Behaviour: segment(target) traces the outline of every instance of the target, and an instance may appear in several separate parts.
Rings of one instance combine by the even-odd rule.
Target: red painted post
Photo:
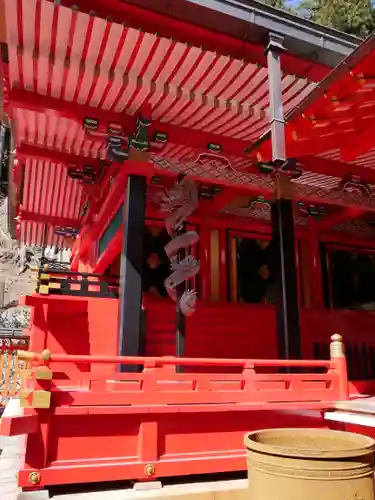
[[[199,229],[199,258],[201,265],[201,271],[199,277],[201,283],[200,296],[201,300],[209,302],[211,298],[211,233],[211,229],[204,225],[201,225]]]
[[[227,234],[225,229],[219,229],[219,249],[220,253],[219,268],[220,296],[220,300],[224,302],[228,301],[228,284],[227,279],[228,275],[227,264]]]
[[[331,336],[330,353],[330,358],[334,365],[334,371],[338,374],[339,382],[339,400],[349,400],[349,386],[348,379],[347,366],[342,336],[335,334]]]
[[[308,245],[309,265],[309,275],[311,295],[311,306],[314,308],[323,308],[323,302],[322,275],[321,261],[319,237],[316,227],[316,222],[311,217],[308,221],[308,236],[307,241]]]
[[[43,484],[43,471],[48,465],[49,436],[50,432],[51,405],[52,371],[47,364],[49,364],[50,352],[46,350],[42,352],[42,361],[46,364],[38,367],[36,362],[32,371],[33,376],[29,389],[20,393],[21,406],[28,408],[33,408],[38,418],[38,427],[37,432],[31,433],[28,436],[25,458],[25,464],[27,472],[27,489],[39,489]]]

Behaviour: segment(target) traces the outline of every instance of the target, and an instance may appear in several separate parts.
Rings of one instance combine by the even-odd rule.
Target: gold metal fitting
[[[35,379],[38,380],[52,380],[53,376],[53,372],[46,366],[40,366],[35,369]]]
[[[337,334],[335,334],[331,336],[330,352],[330,357],[333,358],[345,357],[344,348],[343,339],[341,335]]]
[[[51,351],[48,349],[44,349],[46,350],[43,350],[41,354],[42,356],[42,360],[45,361],[49,361],[51,358]]]
[[[144,469],[146,474],[149,476],[151,476],[155,474],[155,466],[151,464],[147,464]]]
[[[29,483],[34,485],[39,484],[40,484],[41,480],[41,476],[39,472],[31,472],[29,475]]]
[[[17,357],[19,360],[26,361],[30,361],[34,360],[35,353],[34,353],[30,351],[21,350],[17,350]]]

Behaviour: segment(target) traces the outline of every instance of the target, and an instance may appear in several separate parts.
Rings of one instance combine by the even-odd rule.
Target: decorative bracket
[[[277,160],[266,163],[258,163],[258,166],[260,173],[271,176],[282,175],[286,175],[292,179],[296,179],[302,176],[303,172],[302,168],[298,165],[296,159],[292,158],[285,161],[281,161]]]
[[[54,231],[56,235],[66,237],[76,238],[78,236],[79,232],[80,231],[76,228],[75,228],[68,226],[57,226]]]
[[[348,179],[343,179],[339,187],[342,192],[350,193],[353,194],[370,198],[372,197],[371,187],[367,184],[362,182],[358,176],[353,176]]]
[[[298,201],[297,206],[299,207],[300,213],[306,217],[313,217],[318,218],[323,216],[325,211],[325,207],[323,206],[311,204],[306,204],[302,201]]]
[[[68,167],[68,176],[73,179],[77,179],[84,184],[94,184],[97,180],[98,175],[94,167],[89,165],[80,166],[70,165]]]

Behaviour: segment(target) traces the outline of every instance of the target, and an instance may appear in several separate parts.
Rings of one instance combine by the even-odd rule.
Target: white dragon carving
[[[198,190],[194,181],[185,177],[168,192],[161,202],[161,211],[168,213],[166,220],[166,228],[172,239],[165,247],[166,254],[171,262],[171,267],[172,273],[164,282],[167,292],[172,299],[177,303],[177,286],[196,275],[200,269],[200,263],[193,255],[188,255],[180,261],[179,254],[180,250],[185,249],[197,243],[199,239],[199,237],[196,231],[189,231],[178,235],[183,226],[183,222],[194,212],[198,205]],[[195,310],[197,298],[196,290],[190,289],[184,291],[179,299],[178,306],[182,314],[186,316],[192,315]]]

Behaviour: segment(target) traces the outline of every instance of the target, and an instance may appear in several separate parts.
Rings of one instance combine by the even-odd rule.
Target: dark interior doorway
[[[247,303],[260,304],[258,303],[274,304],[276,299],[275,293],[274,264],[274,247],[272,241],[268,240],[245,238],[237,238],[237,261],[238,283],[238,294],[240,301]]]

